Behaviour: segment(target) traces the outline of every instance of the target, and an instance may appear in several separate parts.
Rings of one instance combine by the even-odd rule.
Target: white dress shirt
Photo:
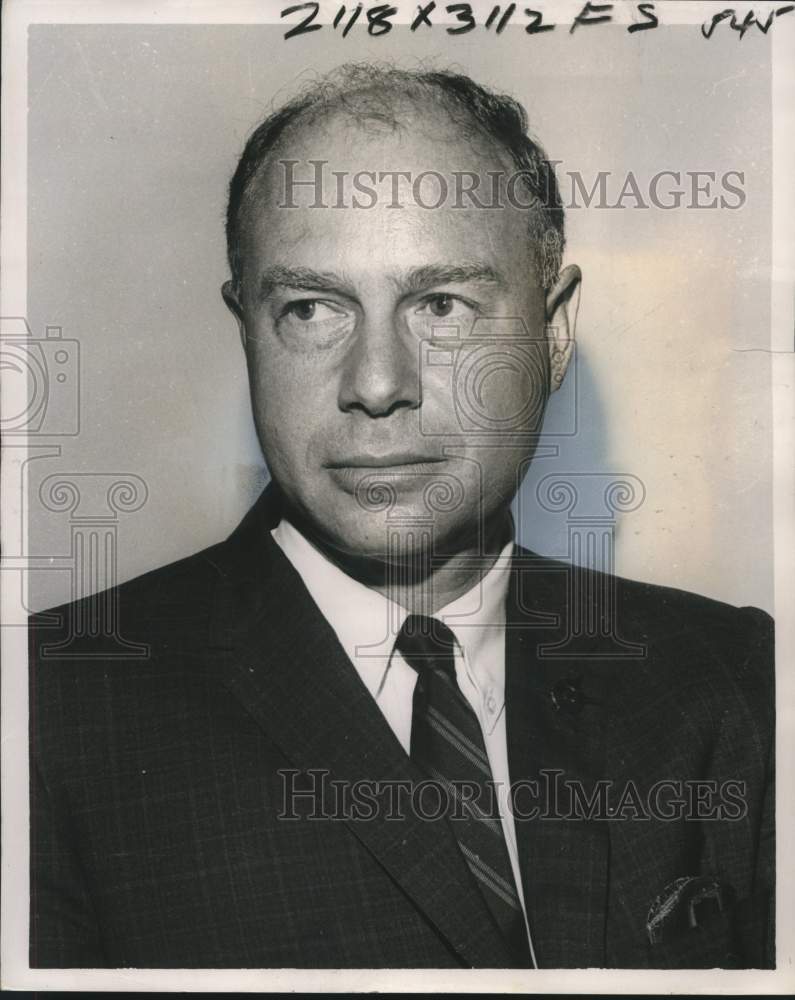
[[[288,521],[283,519],[271,534],[301,577],[315,603],[336,634],[342,646],[406,753],[410,753],[413,695],[417,675],[393,645],[409,611],[383,595],[348,576],[316,548]],[[451,629],[456,637],[455,666],[458,685],[479,720],[494,782],[498,791],[502,826],[518,895],[527,923],[514,822],[510,808],[508,759],[505,714],[505,608],[513,546],[512,540],[504,547],[493,566],[474,587],[433,614]]]

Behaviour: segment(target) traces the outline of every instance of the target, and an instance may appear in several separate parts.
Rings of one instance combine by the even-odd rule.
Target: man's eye
[[[337,318],[341,313],[329,305],[318,300],[310,299],[304,299],[289,303],[284,311],[286,315],[290,316],[303,323],[316,322]]]
[[[462,315],[472,308],[464,301],[452,295],[440,293],[427,298],[419,311],[426,311],[435,318],[442,318]]]
[[[311,298],[300,298],[280,304],[274,317],[274,329],[285,345],[293,350],[306,351],[327,350],[343,340],[355,329],[356,317],[354,311],[338,302]]]

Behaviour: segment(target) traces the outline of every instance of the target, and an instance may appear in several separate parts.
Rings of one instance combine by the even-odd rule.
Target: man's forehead
[[[279,209],[266,199],[254,211],[243,237],[243,259],[258,273],[277,267],[349,274],[357,279],[383,278],[397,285],[404,285],[409,274],[427,278],[441,261],[450,270],[458,268],[462,280],[507,278],[516,267],[527,268],[530,255],[525,216],[509,207],[487,212],[470,207],[463,211],[445,208],[430,212],[411,205],[394,211],[382,206],[369,210],[322,208]]]
[[[434,131],[433,123],[426,122],[410,133],[372,133],[355,126],[335,130],[332,123],[323,124],[323,133],[281,145],[267,161],[247,192],[242,213],[245,228],[250,225],[318,231],[326,226],[337,229],[347,225],[362,231],[375,226],[386,235],[394,228],[414,227],[418,233],[427,231],[429,225],[455,228],[475,213],[478,225],[500,222],[500,217],[521,214],[526,225],[526,215],[505,195],[511,174],[494,150],[482,142],[455,135],[451,127],[442,133]]]
[[[518,266],[527,267],[527,214],[504,197],[508,172],[493,143],[459,133],[445,111],[432,109],[423,121],[403,119],[398,129],[377,121],[369,125],[347,114],[335,114],[290,136],[280,143],[249,190],[242,209],[243,257],[260,272],[270,266],[303,266],[320,273],[334,263],[332,270],[400,279],[409,268],[431,267],[440,261],[462,266],[472,259],[487,263],[495,273],[506,274],[511,268],[505,258],[510,255]]]

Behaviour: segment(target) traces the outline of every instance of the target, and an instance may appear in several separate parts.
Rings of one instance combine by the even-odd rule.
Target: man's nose
[[[421,402],[421,390],[418,359],[419,343],[413,346],[405,341],[395,323],[386,321],[374,323],[365,321],[346,358],[339,394],[339,407],[344,412],[361,411],[372,417],[386,417],[399,408],[417,408]]]

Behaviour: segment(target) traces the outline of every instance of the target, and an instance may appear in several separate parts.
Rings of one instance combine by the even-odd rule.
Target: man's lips
[[[446,459],[439,456],[412,452],[401,451],[381,455],[367,454],[358,454],[346,456],[326,463],[326,468],[339,470],[348,469],[385,469],[413,467],[444,463]]]
[[[356,495],[367,484],[371,486],[377,483],[388,483],[396,489],[411,492],[428,483],[428,479],[440,475],[440,470],[447,464],[447,459],[418,452],[399,451],[386,454],[354,454],[326,463],[327,472],[345,493]]]

